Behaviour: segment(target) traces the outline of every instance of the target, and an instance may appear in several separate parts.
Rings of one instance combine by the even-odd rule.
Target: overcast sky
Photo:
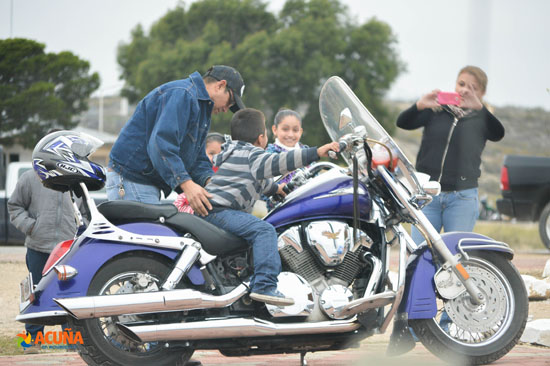
[[[472,64],[482,67],[488,73],[489,83],[485,99],[496,106],[513,105],[550,109],[550,0],[541,0],[343,0],[358,22],[364,22],[372,17],[388,22],[398,39],[397,50],[408,68],[393,85],[388,95],[391,99],[414,100],[431,89],[453,90],[457,72],[463,65]],[[141,22],[147,32],[152,23],[178,4],[178,0],[102,0],[86,1],[64,0],[0,0],[0,38],[17,37],[30,38],[46,44],[46,52],[68,50],[91,63],[91,70],[99,72],[102,81],[101,88],[105,95],[116,93],[121,85],[116,57],[116,49],[119,42],[129,42],[131,29]],[[270,1],[268,9],[277,13],[281,8],[284,0]]]

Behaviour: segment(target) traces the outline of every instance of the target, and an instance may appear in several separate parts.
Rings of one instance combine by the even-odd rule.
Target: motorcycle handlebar
[[[347,141],[342,140],[340,141],[339,142],[339,151],[340,153],[344,151],[348,148],[348,145]],[[338,153],[332,150],[329,150],[328,154],[331,159],[337,159],[338,155],[337,155]]]

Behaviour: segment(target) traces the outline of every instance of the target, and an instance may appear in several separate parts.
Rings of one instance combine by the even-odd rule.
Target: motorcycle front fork
[[[460,261],[460,255],[455,256],[448,248],[439,233],[434,228],[424,214],[419,209],[416,213],[418,223],[416,226],[426,240],[429,247],[434,249],[436,253],[440,255],[443,260],[443,267],[451,269],[458,279],[464,286],[464,287],[470,296],[470,301],[477,306],[481,304],[486,300],[483,294],[476,285]],[[411,241],[413,240],[409,237]]]

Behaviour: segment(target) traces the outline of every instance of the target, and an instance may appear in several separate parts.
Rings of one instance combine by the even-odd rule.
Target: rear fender
[[[408,319],[424,319],[433,318],[437,313],[435,284],[433,278],[436,272],[436,268],[432,261],[432,255],[426,244],[424,243],[408,258],[405,288],[403,299],[400,305],[399,312],[404,312],[408,314]],[[446,245],[453,254],[461,253],[464,257],[470,251],[476,250],[491,251],[499,252],[508,259],[513,259],[513,250],[506,244],[476,233],[458,232],[442,233],[442,238]]]
[[[174,261],[179,254],[179,250],[168,249],[150,246],[112,242],[94,239],[85,239],[74,244],[67,255],[58,263],[73,266],[79,273],[73,278],[66,281],[59,281],[55,271],[50,271],[40,282],[35,289],[36,300],[20,313],[16,320],[24,321],[29,318],[36,318],[32,313],[50,314],[54,316],[58,315],[65,315],[57,304],[53,302],[53,298],[65,298],[86,296],[91,282],[98,270],[110,260],[121,255],[127,255],[132,252],[148,252],[165,258],[170,261]],[[199,268],[195,264],[187,275],[193,284],[199,285],[205,283]],[[148,224],[142,223],[140,229],[147,229],[143,226],[154,225],[157,234],[160,226],[167,230],[161,235],[170,236],[178,236],[175,232],[168,228],[157,224]],[[38,324],[43,323],[38,320]]]

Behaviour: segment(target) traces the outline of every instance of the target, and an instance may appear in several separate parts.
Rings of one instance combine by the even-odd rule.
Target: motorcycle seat
[[[186,213],[179,213],[176,207],[171,204],[163,204],[159,205],[142,203],[133,201],[119,201],[106,201],[97,206],[98,209],[106,219],[115,224],[139,221],[154,222],[162,222],[164,217],[164,223],[179,232],[186,233],[191,233],[201,244],[207,253],[217,256],[248,248],[246,241],[196,216]]]
[[[167,225],[181,232],[189,232],[199,241],[206,252],[212,255],[218,256],[245,249],[248,247],[247,242],[243,239],[232,234],[210,223],[197,216],[186,213],[179,213],[165,220]]]
[[[178,212],[177,208],[171,204],[162,204],[158,205],[141,203],[142,202],[130,201],[116,200],[114,201],[106,201],[98,205],[97,207],[100,213],[111,222],[132,221],[157,221],[162,217],[167,218],[176,215]]]

